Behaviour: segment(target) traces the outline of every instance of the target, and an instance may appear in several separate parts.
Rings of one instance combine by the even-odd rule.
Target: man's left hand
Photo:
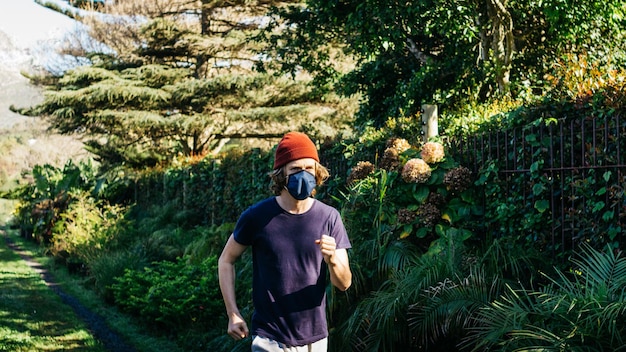
[[[326,235],[322,235],[320,239],[315,241],[319,246],[324,258],[324,261],[328,264],[330,264],[332,258],[335,253],[336,247],[336,243],[334,238],[330,236]]]

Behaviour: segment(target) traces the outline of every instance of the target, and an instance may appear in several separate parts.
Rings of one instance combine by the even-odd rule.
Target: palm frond
[[[395,295],[396,289],[378,291],[371,296],[359,303],[353,314],[348,320],[346,325],[342,330],[345,339],[354,341],[354,337],[358,335],[358,350],[363,351],[392,351],[394,343],[403,340],[406,335],[405,320],[406,303]]]
[[[477,312],[474,325],[468,329],[469,331],[468,337],[464,339],[463,346],[468,347],[472,347],[472,351],[480,351],[487,350],[496,345],[506,344],[509,334],[513,331],[519,331],[524,329],[528,325],[531,320],[531,315],[536,314],[532,319],[539,319],[538,315],[544,313],[536,309],[536,304],[530,295],[524,290],[517,290],[506,284],[505,290],[501,297],[488,305],[482,308]]]
[[[433,285],[449,275],[440,262],[432,258],[423,258],[415,259],[412,265],[403,270],[390,270],[388,279],[380,285],[379,289],[360,302],[351,316],[341,328],[341,334],[348,338],[352,338],[359,351],[393,351],[395,344],[413,340],[409,336],[410,332],[407,323],[409,307],[413,304],[425,300],[424,289]],[[405,247],[398,247],[393,249],[398,252],[394,255],[403,256]],[[358,336],[357,341],[354,341],[354,336]]]
[[[539,266],[544,262],[540,254],[529,248],[522,248],[511,238],[500,238],[494,240],[485,250],[479,259],[488,271],[496,274],[506,281],[513,281],[517,282],[524,278],[530,283],[533,278],[527,276],[534,275],[537,271],[543,269]]]
[[[564,351],[567,344],[564,342],[562,337],[552,332],[542,328],[531,326],[526,329],[516,330],[509,332],[510,340],[509,344],[519,340],[533,341],[530,346],[526,343],[524,343],[522,348],[518,348],[525,351],[538,349],[544,351],[548,351],[552,350],[557,351]]]
[[[571,260],[577,267],[581,274],[589,284],[596,286],[601,285],[607,287],[607,294],[612,295],[616,293],[623,292],[623,289],[626,284],[626,257],[617,255],[609,246],[603,253],[597,250],[588,245],[583,245],[581,248],[580,258]]]
[[[504,295],[485,308],[481,309],[477,315],[477,326],[470,328],[470,333],[465,342],[465,347],[473,344],[474,351],[488,349],[496,346],[500,349],[526,351],[534,350],[553,351],[603,351],[623,348],[626,334],[626,289],[624,283],[626,272],[622,266],[624,260],[609,249],[605,254],[586,246],[580,259],[571,261],[574,265],[571,272],[557,272],[552,276],[544,274],[549,283],[538,290],[514,290],[510,288]]]
[[[622,299],[621,301],[609,303],[600,310],[591,315],[590,320],[592,319],[596,322],[598,322],[596,331],[599,337],[607,333],[610,338],[610,342],[612,346],[622,346],[626,350],[626,324],[624,323],[626,320],[626,300]]]
[[[381,257],[379,261],[379,270],[384,273],[392,271],[402,271],[406,268],[416,263],[420,257],[420,253],[415,245],[408,241],[393,241],[385,248],[381,254]]]
[[[462,335],[464,330],[474,323],[474,316],[478,310],[487,305],[498,297],[502,288],[500,280],[496,277],[487,276],[483,269],[475,268],[470,271],[470,274],[464,277],[457,277],[454,281],[447,278],[436,285],[425,288],[424,299],[410,307],[410,313],[409,326],[424,346],[444,338],[449,338],[454,335]]]

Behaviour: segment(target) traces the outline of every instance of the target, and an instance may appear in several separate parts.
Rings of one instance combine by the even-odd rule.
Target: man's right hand
[[[245,321],[239,313],[232,313],[230,317],[229,316],[228,334],[236,340],[240,340],[248,336],[249,332],[247,325]]]

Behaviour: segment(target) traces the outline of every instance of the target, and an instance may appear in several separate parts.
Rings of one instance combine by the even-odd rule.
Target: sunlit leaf
[[[539,200],[534,203],[534,208],[541,213],[545,212],[549,207],[549,201],[547,200]]]

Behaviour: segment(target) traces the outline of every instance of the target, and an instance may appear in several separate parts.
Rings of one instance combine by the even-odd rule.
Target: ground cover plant
[[[151,327],[156,331],[168,331],[180,334],[184,332],[185,340],[179,343],[188,350],[202,350],[205,346],[206,342],[221,336],[221,328],[228,322],[222,318],[223,305],[221,301],[221,295],[217,282],[217,256],[211,256],[191,266],[188,257],[182,257],[174,262],[162,261],[141,270],[126,270],[122,276],[116,278],[115,283],[111,285],[115,303],[124,311],[142,320],[144,324]]]

